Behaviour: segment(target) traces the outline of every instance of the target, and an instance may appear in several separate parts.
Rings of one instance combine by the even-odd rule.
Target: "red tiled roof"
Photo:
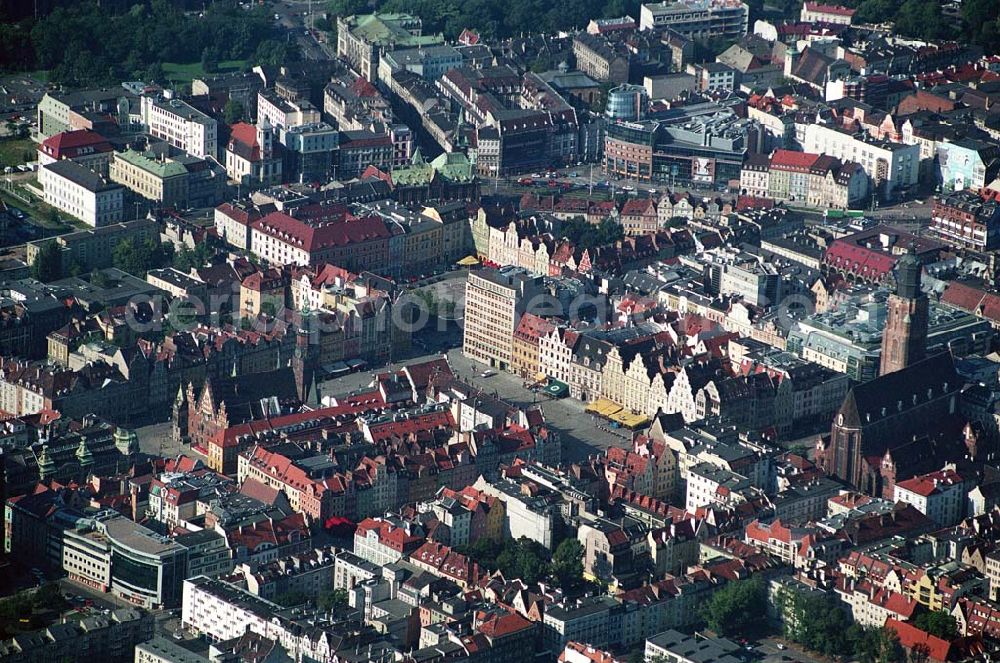
[[[930,473],[899,482],[895,485],[905,490],[915,493],[924,497],[928,497],[939,491],[939,486],[950,487],[962,482],[962,478],[957,473],[952,470],[941,470],[936,472]]]
[[[891,618],[886,621],[885,627],[895,631],[901,645],[908,650],[919,644],[924,646],[930,660],[943,662],[948,660],[951,648],[951,644],[947,641],[932,635],[910,624]]]
[[[876,281],[886,277],[894,268],[897,258],[860,246],[855,245],[843,240],[836,240],[827,251],[825,257],[825,262],[834,267],[861,276],[867,280]]]
[[[625,202],[620,213],[622,216],[639,215],[650,213],[655,213],[655,204],[653,199],[631,199]],[[650,210],[651,206],[654,209]]]
[[[818,3],[806,2],[804,7],[809,11],[834,15],[847,16],[853,16],[856,10],[851,8],[837,5],[827,5]]]
[[[40,149],[47,155],[56,159],[71,158],[76,155],[84,148],[91,148],[93,152],[111,152],[113,148],[106,138],[99,133],[86,129],[62,132],[48,138],[42,142]]]
[[[346,246],[379,239],[388,239],[391,235],[384,222],[376,216],[353,218],[340,222],[326,223],[314,226],[280,212],[274,212],[252,223],[254,229],[311,253],[319,250],[336,246]]]
[[[541,336],[545,336],[551,333],[555,328],[554,324],[547,320],[531,313],[525,313],[522,317],[514,333],[514,337],[537,342]]]
[[[806,172],[813,165],[820,155],[811,153],[793,151],[789,150],[780,149],[775,151],[771,158],[771,169],[776,168],[786,170],[794,170]]]
[[[983,291],[977,288],[955,281],[949,283],[942,295],[941,301],[945,303],[992,320],[1000,320],[1000,295]]]

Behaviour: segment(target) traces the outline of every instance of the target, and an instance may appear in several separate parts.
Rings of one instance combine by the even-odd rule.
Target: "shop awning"
[[[569,388],[567,384],[556,379],[549,378],[548,382],[543,391],[548,395],[555,398],[562,398],[569,394]]]
[[[621,406],[608,399],[600,398],[587,406],[585,410],[592,413],[597,414],[603,417],[608,417],[613,414],[622,410]]]
[[[456,262],[460,266],[474,266],[480,264],[479,258],[470,255]]]
[[[634,429],[639,427],[651,420],[644,414],[636,414],[626,410],[621,410],[608,417],[612,420],[629,429]]]

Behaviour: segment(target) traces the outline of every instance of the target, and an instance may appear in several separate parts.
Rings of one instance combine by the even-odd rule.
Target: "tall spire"
[[[49,454],[48,444],[44,442],[37,460],[37,464],[39,473],[39,477],[43,480],[52,477],[55,473],[55,464]]]

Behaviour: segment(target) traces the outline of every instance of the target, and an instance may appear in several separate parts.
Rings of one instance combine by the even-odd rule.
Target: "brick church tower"
[[[880,376],[898,371],[925,358],[928,328],[928,297],[920,291],[922,266],[911,245],[907,254],[899,259],[896,266],[896,291],[889,296],[887,304],[887,318],[882,338]]]
[[[311,334],[307,327],[307,320],[303,320],[303,325],[296,330],[295,347],[291,363],[297,394],[301,402],[314,404],[318,402],[319,395],[315,381],[315,370],[318,359],[318,346],[312,342]]]

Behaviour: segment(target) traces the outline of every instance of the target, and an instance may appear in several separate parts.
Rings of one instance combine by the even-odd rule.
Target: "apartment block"
[[[749,7],[738,0],[683,0],[669,1],[665,0],[661,2],[643,4],[640,10],[640,30],[668,28],[690,39],[705,40],[720,38],[727,39],[738,39],[747,34],[749,21]]]
[[[62,160],[42,167],[39,176],[44,192],[45,202],[93,227],[99,227],[124,221],[124,190],[122,186],[109,181],[90,169],[71,160]]]
[[[490,366],[505,370],[513,365],[513,337],[522,316],[528,309],[530,299],[539,293],[542,283],[541,277],[533,277],[525,270],[518,268],[503,268],[497,271],[489,270],[469,273],[466,289],[466,320],[462,352],[467,356]]]
[[[142,121],[151,135],[161,139],[191,155],[202,158],[209,157],[218,158],[218,136],[216,120],[179,99],[144,96],[141,102],[141,113]]]

